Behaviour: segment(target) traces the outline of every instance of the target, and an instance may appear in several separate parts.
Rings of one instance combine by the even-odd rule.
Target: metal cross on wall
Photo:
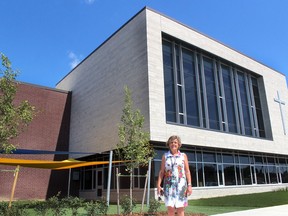
[[[285,102],[280,99],[279,91],[277,91],[277,98],[274,98],[274,101],[278,103],[279,103],[280,110],[282,122],[283,127],[284,135],[286,135],[286,128],[284,115],[283,111],[284,113],[282,106],[286,105],[285,104]]]

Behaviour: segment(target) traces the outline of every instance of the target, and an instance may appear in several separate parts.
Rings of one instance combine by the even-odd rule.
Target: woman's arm
[[[160,170],[158,175],[157,188],[157,194],[160,195],[162,190],[164,189],[161,188],[161,184],[164,176],[165,166],[165,157],[163,154],[162,158]]]
[[[187,194],[188,196],[192,194],[192,179],[189,166],[188,159],[186,154],[184,154],[184,168],[187,181],[188,188],[187,189]]]

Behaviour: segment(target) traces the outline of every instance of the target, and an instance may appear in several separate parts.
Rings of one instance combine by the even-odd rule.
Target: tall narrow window
[[[225,97],[226,110],[227,114],[228,126],[229,132],[232,132],[237,133],[237,126],[235,108],[235,97],[233,96],[233,92],[232,85],[233,81],[231,75],[230,69],[227,67],[223,65],[221,66],[222,72],[223,85],[224,89]]]
[[[215,80],[216,79],[214,75],[213,64],[212,60],[207,58],[203,57],[204,69],[205,78],[206,92],[208,106],[209,124],[209,128],[214,129],[218,129],[219,131],[219,119],[217,105],[217,100]]]
[[[247,84],[246,86],[245,78],[244,74],[242,72],[238,72],[238,80],[240,95],[241,104],[243,119],[244,127],[244,131],[243,131],[245,135],[252,135],[252,130],[250,113],[250,109],[248,101]]]
[[[186,107],[187,119],[187,124],[189,125],[200,126],[199,118],[199,114],[197,96],[196,73],[195,69],[194,54],[194,53],[188,50],[184,49],[183,50],[183,55],[182,59],[183,63],[183,70],[184,74],[185,90]]]
[[[176,118],[175,93],[175,86],[173,66],[173,60],[172,43],[165,41],[164,40],[163,45],[163,54],[164,72],[165,92],[165,97],[166,117],[166,121],[171,122],[176,122]]]
[[[258,83],[256,78],[253,77],[251,78],[252,82],[252,86],[254,98],[255,106],[256,113],[258,122],[259,136],[261,137],[265,137],[265,131],[263,117],[261,105],[260,95],[259,92]]]

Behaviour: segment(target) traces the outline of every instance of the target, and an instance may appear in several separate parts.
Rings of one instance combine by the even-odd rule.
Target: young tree
[[[118,137],[119,135],[119,142],[117,145],[117,151],[119,156],[124,160],[128,161],[126,164],[127,170],[130,174],[130,194],[131,206],[132,204],[132,196],[133,174],[134,168],[138,168],[140,166],[147,166],[150,159],[154,157],[154,150],[150,144],[150,133],[143,131],[144,117],[141,113],[139,109],[133,110],[133,103],[131,97],[131,90],[126,86],[124,87],[125,95],[125,102],[121,119],[121,123],[119,126]]]
[[[12,69],[11,64],[9,60],[4,54],[0,53],[1,57],[0,74],[3,77],[0,77],[0,149],[2,152],[9,153],[16,149],[16,146],[11,143],[11,140],[19,135],[23,130],[32,120],[35,114],[35,107],[29,104],[29,103],[26,99],[18,104],[15,104],[14,101],[17,90],[17,83],[15,79],[18,73],[18,72]]]

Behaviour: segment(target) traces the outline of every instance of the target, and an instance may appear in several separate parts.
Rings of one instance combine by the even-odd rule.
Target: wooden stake
[[[119,202],[120,204],[119,197],[119,172],[117,167],[116,170],[116,180],[117,194],[117,214],[120,215],[120,205]]]
[[[145,183],[143,195],[141,209],[141,214],[143,211],[144,203],[146,192],[147,185],[148,175],[148,170],[147,172],[145,180]]]
[[[18,165],[15,170],[14,175],[14,180],[13,184],[12,189],[10,200],[8,208],[11,208],[12,204],[12,201],[14,197],[15,190],[18,177],[20,166]]]

